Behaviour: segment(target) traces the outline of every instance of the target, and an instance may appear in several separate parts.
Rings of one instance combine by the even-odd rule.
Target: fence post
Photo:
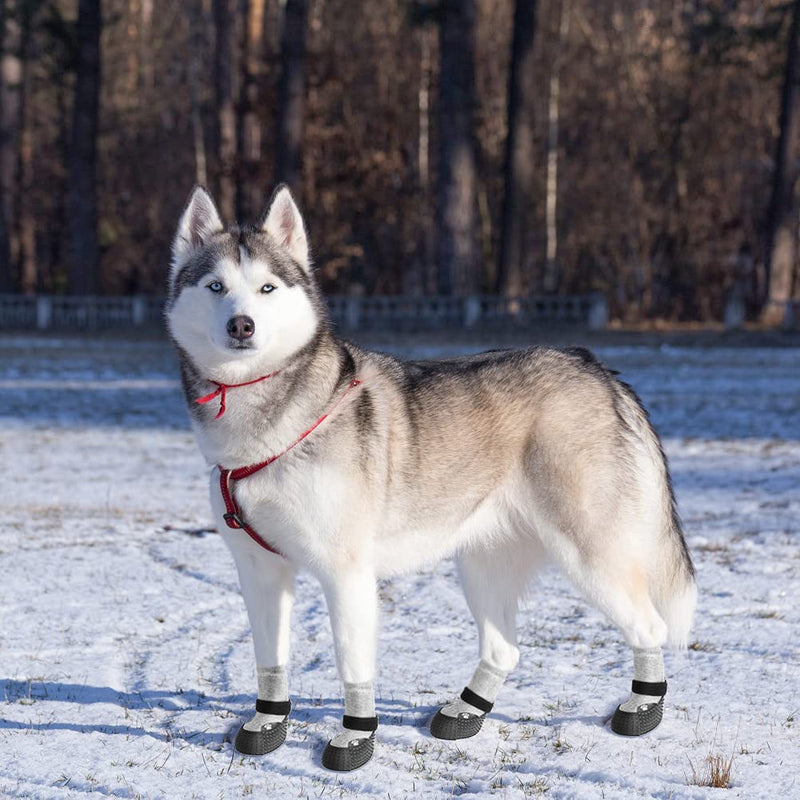
[[[38,331],[46,330],[50,327],[52,315],[52,302],[50,297],[44,296],[39,296],[36,300],[36,326]]]
[[[145,321],[145,303],[143,295],[137,295],[132,298],[132,322],[135,327],[141,327]]]
[[[608,313],[606,299],[604,294],[600,292],[596,292],[591,295],[588,316],[588,326],[590,330],[603,330],[607,327],[608,319]]]
[[[361,296],[348,296],[346,300],[345,311],[345,320],[347,328],[351,330],[357,330],[360,324],[361,308]]]
[[[740,286],[735,286],[730,292],[725,305],[724,312],[724,324],[726,329],[731,330],[740,329],[745,321],[745,305],[743,291]]]
[[[465,327],[470,328],[474,327],[480,321],[481,311],[480,298],[476,296],[469,296],[464,298],[463,315]]]
[[[795,307],[798,301],[786,300],[783,319],[783,330],[790,330],[794,327],[795,321]]]

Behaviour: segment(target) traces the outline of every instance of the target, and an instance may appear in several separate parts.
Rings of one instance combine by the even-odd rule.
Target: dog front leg
[[[255,715],[241,727],[236,737],[235,746],[238,751],[250,755],[262,755],[278,748],[286,738],[288,717],[290,710],[287,673],[290,645],[290,621],[294,595],[295,570],[286,559],[263,550],[241,533],[237,532],[235,541],[228,540],[237,568],[241,589],[251,626],[257,667],[258,691]]]
[[[348,771],[362,766],[372,757],[378,720],[375,711],[374,691],[375,657],[377,630],[377,593],[375,576],[370,568],[351,567],[323,585],[326,596],[334,639],[339,675],[344,684],[345,706],[342,731],[329,742],[323,754],[323,766],[338,771]]]
[[[288,689],[287,667],[290,647],[290,621],[294,595],[295,570],[289,561],[260,547],[244,531],[228,529],[224,519],[226,508],[219,490],[219,474],[216,468],[211,473],[210,484],[212,509],[220,531],[233,556],[252,632],[258,679],[258,692],[255,715],[240,728],[235,740],[236,750],[249,755],[262,755],[276,749],[286,738],[288,717],[290,709]]]

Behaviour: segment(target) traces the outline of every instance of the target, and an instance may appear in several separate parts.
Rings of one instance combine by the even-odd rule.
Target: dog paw
[[[375,732],[363,734],[356,738],[352,738],[340,745],[335,743],[336,739],[329,741],[322,755],[322,765],[329,770],[340,771],[352,771],[365,765],[373,757],[375,744]]]
[[[640,736],[653,730],[661,723],[663,716],[664,698],[662,697],[657,702],[641,704],[635,711],[623,711],[619,706],[611,719],[611,728],[614,733],[624,736]]]
[[[481,730],[485,715],[466,712],[461,712],[456,716],[445,715],[440,709],[430,722],[430,734],[436,738],[447,740],[453,740],[469,738],[475,735]]]
[[[239,752],[248,755],[264,755],[275,750],[283,744],[287,735],[287,720],[274,723],[267,723],[257,730],[251,730],[242,726],[237,733],[234,744],[235,749]]]

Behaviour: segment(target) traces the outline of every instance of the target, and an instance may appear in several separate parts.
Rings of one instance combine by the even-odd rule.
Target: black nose
[[[231,337],[241,341],[249,338],[254,334],[255,326],[253,319],[248,316],[237,316],[230,318],[227,324],[227,332]]]

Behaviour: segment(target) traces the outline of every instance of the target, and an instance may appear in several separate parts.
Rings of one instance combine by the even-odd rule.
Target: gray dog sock
[[[371,681],[360,683],[345,683],[345,714],[357,717],[370,717],[375,716],[375,707],[373,682]]]
[[[657,683],[665,680],[665,673],[663,655],[661,648],[657,647],[648,649],[634,649],[634,680]],[[630,698],[620,706],[621,710],[627,712],[635,712],[640,705],[657,703],[661,696],[651,696],[632,693]]]
[[[258,698],[262,700],[279,701],[288,700],[288,678],[285,666],[275,667],[258,667],[257,671],[258,685]],[[244,726],[245,730],[258,731],[265,725],[281,722],[284,717],[272,714],[257,712]]]
[[[359,717],[375,717],[374,689],[372,680],[361,683],[345,683],[345,715]],[[347,747],[350,741],[364,739],[370,737],[370,732],[358,731],[344,729],[331,740],[332,745],[338,747]]]
[[[507,672],[500,670],[481,660],[468,684],[468,688],[487,701],[493,703],[507,676]],[[447,716],[458,717],[462,712],[477,716],[483,716],[485,713],[460,698],[442,708],[441,713]]]

